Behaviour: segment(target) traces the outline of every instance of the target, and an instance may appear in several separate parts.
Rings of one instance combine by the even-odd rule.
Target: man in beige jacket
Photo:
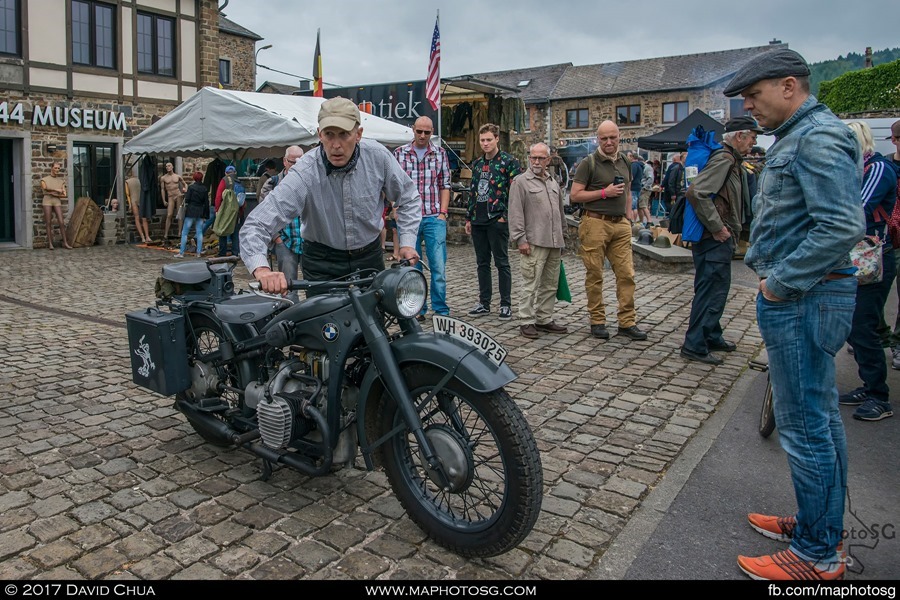
[[[560,334],[567,333],[567,328],[553,322],[553,312],[559,278],[561,259],[561,251],[564,246],[565,218],[562,195],[558,184],[549,174],[550,150],[546,144],[538,143],[531,146],[529,156],[529,169],[515,178],[510,189],[508,211],[510,237],[519,249],[523,288],[519,307],[520,329],[522,335],[528,338],[538,338],[541,332]]]

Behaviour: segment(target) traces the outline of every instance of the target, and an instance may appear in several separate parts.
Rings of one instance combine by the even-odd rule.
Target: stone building
[[[656,133],[674,125],[698,108],[721,122],[743,112],[742,99],[728,99],[723,95],[724,87],[737,70],[758,54],[788,46],[774,41],[765,46],[638,60],[577,66],[570,63],[472,75],[448,79],[452,81],[469,78],[518,89],[528,111],[528,126],[524,131],[510,131],[510,140],[521,140],[526,146],[541,141],[558,148],[560,155],[570,165],[595,148],[596,129],[603,120],[610,119],[618,122],[621,132],[621,148],[636,151],[638,138]]]
[[[47,247],[47,233],[44,225],[40,182],[55,161],[61,163],[69,194],[62,209],[68,219],[78,198],[87,197],[106,208],[113,198],[124,199],[122,181],[128,162],[122,154],[122,145],[204,86],[218,85],[223,66],[227,63],[231,81],[222,86],[253,91],[254,43],[262,38],[220,15],[216,0],[2,0],[0,4],[6,18],[0,22],[0,84],[4,90],[0,102],[0,173],[9,174],[0,184],[0,249]],[[193,165],[171,156],[177,171],[188,175]],[[157,228],[166,211],[158,199],[152,227]],[[125,218],[125,201],[119,202],[118,217]]]

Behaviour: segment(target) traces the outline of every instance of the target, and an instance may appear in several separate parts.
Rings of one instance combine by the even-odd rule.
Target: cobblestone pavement
[[[639,343],[617,335],[604,342],[589,336],[581,261],[575,256],[564,257],[573,297],[572,305],[557,307],[557,322],[569,324],[570,334],[529,340],[519,336],[517,320],[502,322],[493,314],[474,323],[499,338],[509,350],[508,362],[520,377],[507,387],[526,414],[542,454],[545,489],[542,512],[532,533],[518,548],[494,559],[466,560],[435,545],[406,517],[382,473],[351,467],[314,480],[283,467],[262,483],[259,459],[243,450],[221,450],[201,441],[168,399],[132,385],[124,313],[152,305],[155,278],[172,255],[160,250],[115,246],[63,251],[42,250],[0,253],[0,428],[0,579],[392,579],[396,580],[485,579],[577,579],[586,577],[692,436],[699,430],[762,345],[754,320],[754,290],[733,286],[723,321],[727,337],[739,345],[718,368],[684,361],[678,354],[690,310],[692,276],[638,272],[636,312],[650,339]],[[467,246],[449,248],[448,293],[452,313],[463,318],[477,297],[473,251]],[[611,332],[615,334],[615,282],[609,270],[604,285]],[[514,302],[517,306],[518,258],[512,253]],[[236,272],[240,286],[248,277],[241,266]]]

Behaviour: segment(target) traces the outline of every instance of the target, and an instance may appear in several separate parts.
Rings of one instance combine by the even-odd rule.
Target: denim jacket
[[[865,235],[865,220],[860,201],[862,165],[861,154],[854,133],[814,96],[810,96],[786,122],[768,134],[776,136],[776,142],[769,150],[753,204],[753,220],[749,247],[744,262],[766,281],[767,290],[783,299],[799,299],[831,272],[852,268],[848,252]]]

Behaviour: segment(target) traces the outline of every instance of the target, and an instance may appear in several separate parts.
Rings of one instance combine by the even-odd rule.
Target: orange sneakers
[[[764,515],[756,513],[750,513],[748,516],[749,523],[756,531],[769,538],[785,542],[789,542],[792,538],[794,530],[796,526],[796,517],[792,516],[787,517],[783,517]]]
[[[841,562],[830,564],[818,563],[801,559],[789,549],[769,555],[756,557],[737,556],[740,569],[754,580],[784,581],[791,580],[824,581],[843,580],[845,572],[845,564]]]

